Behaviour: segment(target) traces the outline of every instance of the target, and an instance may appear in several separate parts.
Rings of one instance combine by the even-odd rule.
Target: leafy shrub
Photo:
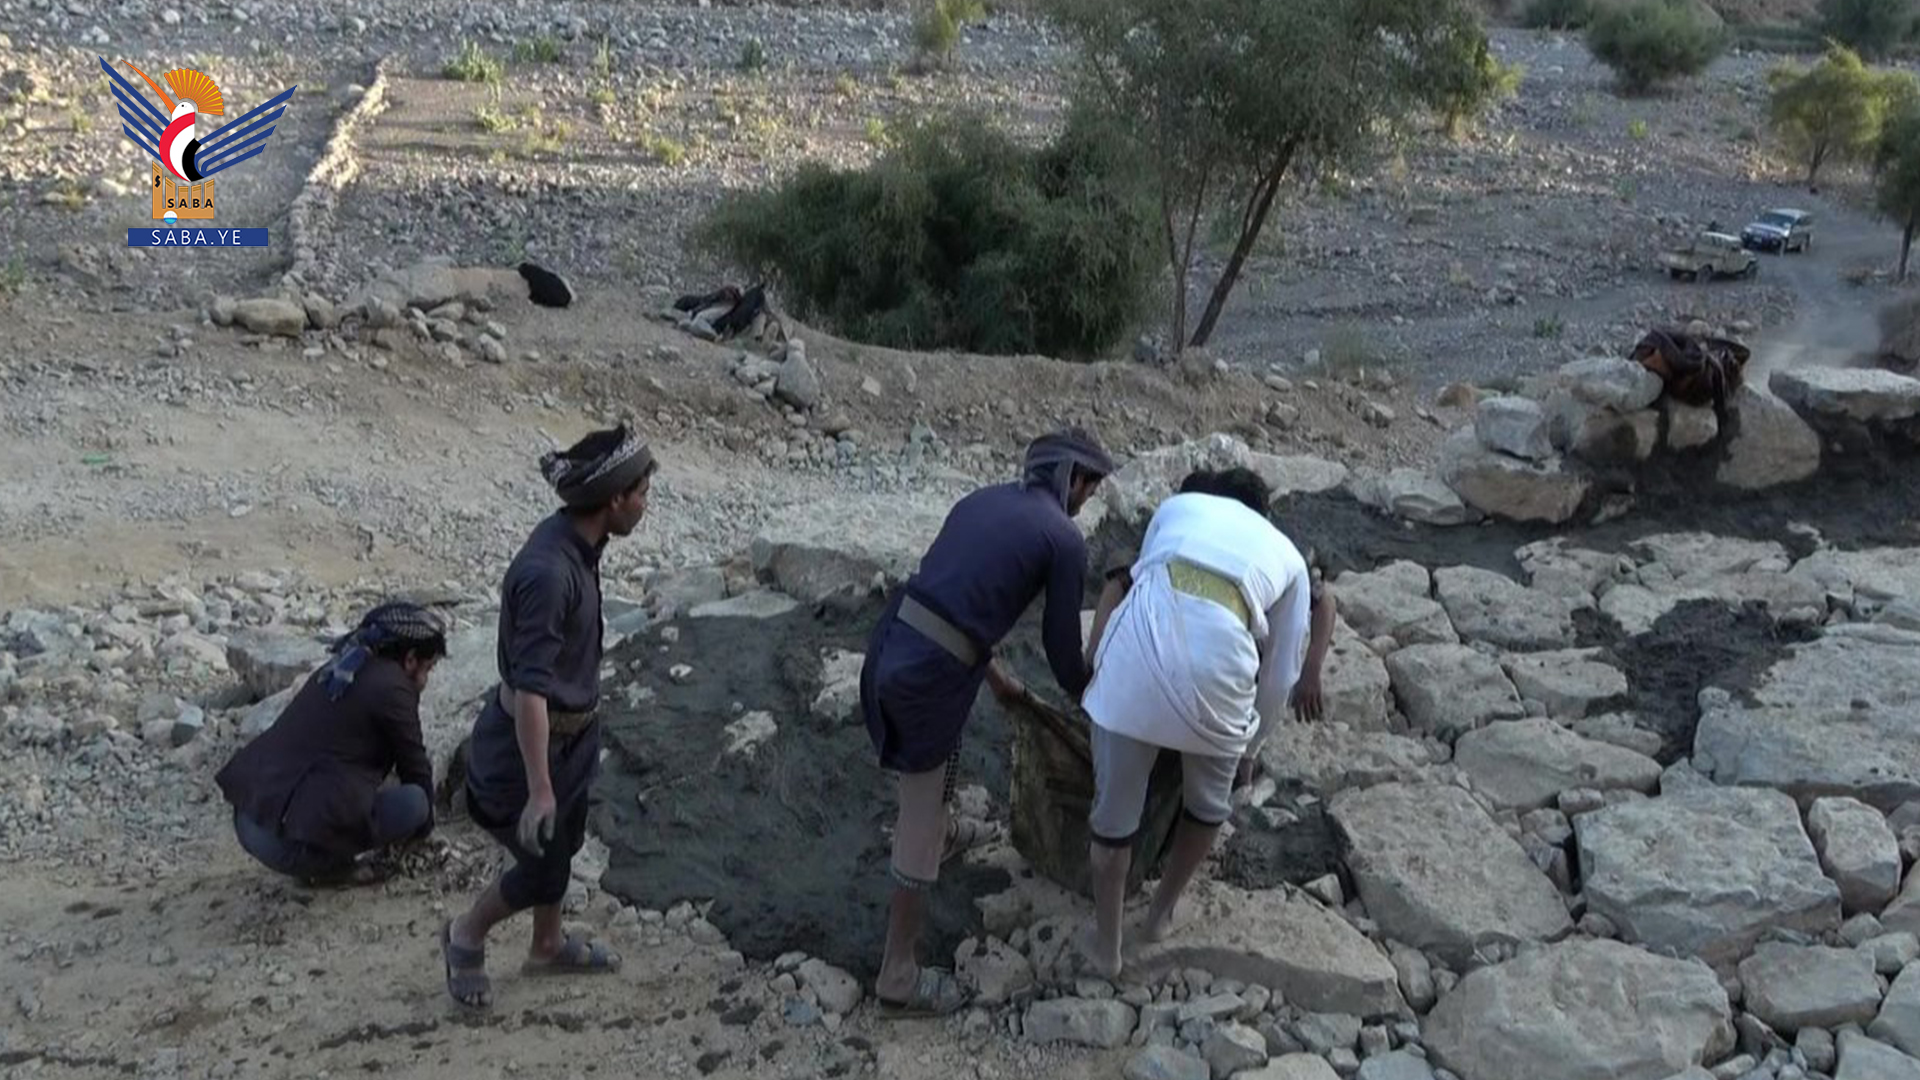
[[[941,61],[949,57],[959,40],[961,28],[985,18],[985,10],[981,0],[931,0],[916,18],[913,27],[915,45],[923,56]]]
[[[1917,16],[1914,0],[1822,0],[1813,21],[1819,33],[1848,46],[1869,59],[1890,54],[1914,36]]]
[[[465,40],[462,44],[458,53],[443,65],[443,77],[453,80],[471,82],[498,83],[502,76],[502,66],[499,61],[488,54],[473,40]]]
[[[1592,0],[1532,0],[1522,12],[1521,20],[1525,26],[1540,29],[1573,30],[1584,29],[1593,19]]]
[[[847,337],[893,347],[958,349],[1003,355],[1034,352],[1084,358],[1110,348],[1130,331],[1157,281],[1161,259],[1152,204],[1118,138],[1076,113],[1061,136],[1038,150],[1022,146],[974,114],[909,125],[876,163],[862,170],[839,171],[818,163],[804,165],[778,188],[736,196],[722,203],[695,231],[699,244],[774,280],[801,316],[826,321]]]
[[[1652,90],[1671,80],[1700,73],[1724,50],[1727,41],[1721,29],[1705,22],[1687,0],[1640,0],[1630,5],[1607,8],[1596,14],[1587,31],[1588,46],[1596,57],[1613,69],[1623,88],[1632,91]]]
[[[757,38],[751,38],[743,44],[736,65],[739,71],[750,73],[761,71],[767,66],[768,59],[764,44]]]
[[[558,64],[563,60],[564,49],[558,40],[552,36],[543,34],[532,39],[516,43],[513,50],[513,56],[516,62],[527,62],[551,64]]]

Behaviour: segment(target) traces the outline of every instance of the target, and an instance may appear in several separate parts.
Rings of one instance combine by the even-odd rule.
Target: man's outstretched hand
[[[1021,681],[1006,671],[997,659],[989,663],[986,675],[988,684],[995,696],[1002,706],[1010,706],[1016,703],[1030,699],[1030,693]]]
[[[1290,703],[1299,719],[1309,722],[1318,722],[1324,716],[1324,702],[1320,671],[1304,671],[1293,688]]]

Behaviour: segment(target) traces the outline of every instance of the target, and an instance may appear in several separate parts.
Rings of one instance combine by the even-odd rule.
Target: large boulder
[[[1441,450],[1440,478],[1469,505],[1491,516],[1521,522],[1565,523],[1575,515],[1586,496],[1591,483],[1587,476],[1564,468],[1558,456],[1535,463],[1489,450],[1480,444],[1472,429],[1461,429],[1448,438]]]
[[[1454,763],[1474,782],[1475,790],[1487,796],[1498,808],[1524,811],[1555,805],[1561,792],[1574,789],[1627,790],[1650,793],[1658,788],[1662,767],[1652,758],[1620,747],[1587,739],[1547,719],[1501,721],[1462,735],[1456,744]]]
[[[1695,733],[1694,766],[1721,784],[1756,785],[1782,789],[1804,802],[1826,795],[1850,796],[1886,812],[1920,796],[1920,634],[1877,625],[1845,624],[1831,627],[1818,639],[1795,647],[1766,673],[1758,686],[1741,695],[1703,693],[1701,720]]]
[[[1175,493],[1184,477],[1196,469],[1248,468],[1263,477],[1276,498],[1293,493],[1313,493],[1337,488],[1349,478],[1347,466],[1316,457],[1271,455],[1252,450],[1243,440],[1218,432],[1205,438],[1146,452],[1130,458],[1103,484],[1095,498],[1098,509],[1089,523],[1110,512],[1125,522],[1144,523],[1161,501]]]
[[[1464,965],[1485,946],[1559,939],[1573,928],[1560,894],[1520,846],[1465,791],[1455,786],[1429,783],[1391,783],[1338,795],[1330,809],[1348,851],[1348,866],[1369,916],[1392,938],[1436,953],[1453,965]]]
[[[288,300],[269,297],[258,297],[239,301],[234,306],[233,319],[252,333],[298,338],[307,327],[308,317],[305,308],[300,304]]]
[[[1261,748],[1260,757],[1266,772],[1280,785],[1327,797],[1349,788],[1363,787],[1414,777],[1433,763],[1424,743],[1400,735],[1382,732],[1357,731],[1337,722],[1277,724]]]
[[[1386,953],[1341,917],[1296,891],[1280,889],[1247,892],[1219,882],[1203,882],[1192,890],[1182,905],[1191,905],[1185,924],[1162,943],[1141,945],[1128,961],[1128,971],[1150,977],[1160,973],[1196,968],[1210,972],[1216,978],[1269,987],[1291,1004],[1309,1011],[1367,1016],[1398,1014],[1405,1010],[1394,968]]]
[[[1367,639],[1387,635],[1402,645],[1457,643],[1458,637],[1443,607],[1431,597],[1432,581],[1429,571],[1419,564],[1402,559],[1370,572],[1345,572],[1331,583],[1340,616]]]
[[[376,300],[404,312],[410,306],[426,312],[454,300],[465,302],[488,298],[493,291],[514,286],[524,289],[517,271],[456,267],[449,256],[431,256],[407,267],[385,271],[355,300],[355,305],[366,311]]]
[[[1645,461],[1659,445],[1660,414],[1650,408],[1622,414],[1581,401],[1565,391],[1550,397],[1546,409],[1552,446],[1574,458],[1598,464],[1624,464]]]
[[[1854,1029],[1842,1029],[1838,1036],[1838,1065],[1833,1080],[1920,1080],[1920,1060],[1876,1040]]]
[[[1400,518],[1435,526],[1455,526],[1475,523],[1485,518],[1482,512],[1467,505],[1455,491],[1432,473],[1423,470],[1401,467],[1384,472],[1370,471],[1358,472],[1348,481],[1348,488],[1355,499],[1363,504]]]
[[[783,592],[810,604],[837,594],[865,595],[870,589],[901,581],[911,574],[945,521],[945,510],[892,498],[874,496],[838,499],[814,504],[808,514],[778,515],[755,536],[750,549],[755,572]]]
[[[327,648],[311,637],[279,627],[237,629],[229,633],[226,646],[228,665],[241,680],[250,702],[266,699],[299,682],[330,657]]]
[[[1454,566],[1436,570],[1433,576],[1438,597],[1456,631],[1464,640],[1485,642],[1505,649],[1526,651],[1570,647],[1577,638],[1572,613],[1585,605],[1580,598],[1526,588],[1502,574],[1472,566]]]
[[[1466,732],[1496,720],[1521,718],[1525,713],[1517,691],[1496,660],[1465,645],[1430,644],[1405,647],[1387,656],[1386,665],[1395,695],[1413,728],[1450,742]]]
[[[1554,447],[1548,435],[1547,418],[1540,405],[1531,399],[1517,396],[1497,396],[1482,400],[1477,407],[1474,420],[1474,431],[1482,446],[1490,450],[1531,461],[1543,460],[1553,455]]]
[[[1778,792],[1746,788],[1700,788],[1612,806],[1574,818],[1581,869],[1590,911],[1608,918],[1626,940],[1719,963],[1735,963],[1766,930],[1778,928],[1816,935],[1838,927],[1840,920],[1839,890],[1822,872],[1793,800]]]
[[[1123,1045],[1133,1030],[1137,1014],[1132,1006],[1113,999],[1091,1000],[1076,998],[1060,998],[1034,1003],[1027,1012],[1024,1025],[1025,1036],[1030,1042],[1042,1044],[1061,1042],[1083,1046],[1110,1049]]]
[[[1911,1055],[1920,1055],[1920,965],[1910,964],[1895,979],[1867,1030],[1872,1037],[1894,1046]]]
[[[1727,444],[1727,454],[1716,475],[1719,483],[1750,491],[1795,482],[1811,476],[1819,469],[1821,448],[1819,436],[1789,405],[1744,383],[1729,398],[1734,434]]]
[[[1553,384],[1580,402],[1621,414],[1631,413],[1651,406],[1660,397],[1664,386],[1659,376],[1632,360],[1610,356],[1594,356],[1564,364],[1553,376]]]
[[[1431,1011],[1421,1031],[1427,1048],[1449,1071],[1474,1080],[1656,1080],[1721,1057],[1734,1047],[1734,1033],[1728,998],[1712,971],[1700,964],[1662,957],[1611,940],[1577,940],[1542,948],[1469,974]]]
[[[490,622],[449,635],[448,654],[435,667],[419,702],[423,738],[434,772],[436,798],[445,802],[464,781],[467,744],[474,721],[485,703],[485,695],[498,686],[497,627]]]
[[[1920,415],[1920,380],[1882,369],[1805,366],[1775,370],[1769,378],[1769,388],[1782,400],[1804,413],[1867,424],[1909,420]]]

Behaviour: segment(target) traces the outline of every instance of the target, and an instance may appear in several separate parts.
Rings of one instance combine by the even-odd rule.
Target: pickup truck
[[[1668,251],[1662,257],[1661,261],[1669,276],[1676,279],[1685,277],[1704,282],[1717,277],[1753,277],[1758,271],[1758,260],[1754,253],[1743,246],[1740,238],[1720,232],[1702,231],[1686,246]]]

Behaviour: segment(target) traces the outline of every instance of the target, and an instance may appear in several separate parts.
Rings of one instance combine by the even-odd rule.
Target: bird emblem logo
[[[224,95],[212,78],[198,70],[179,68],[164,73],[159,83],[130,62],[126,66],[152,90],[165,109],[155,107],[132,82],[101,58],[100,65],[111,81],[126,136],[153,157],[152,217],[171,226],[181,219],[212,219],[215,209],[214,176],[261,153],[297,87],[290,87],[217,130],[205,130],[206,120],[227,115]]]

